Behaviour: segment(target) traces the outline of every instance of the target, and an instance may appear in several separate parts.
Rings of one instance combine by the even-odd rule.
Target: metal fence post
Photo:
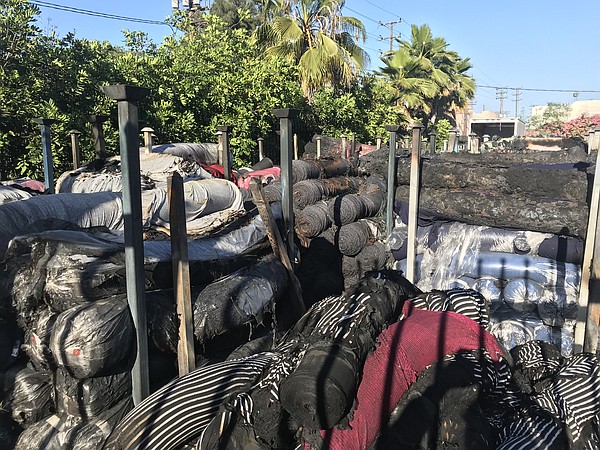
[[[79,137],[81,133],[77,129],[73,129],[69,131],[71,139],[72,154],[73,168],[75,169],[79,168],[80,164],[80,156]]]
[[[385,128],[390,134],[390,139],[388,163],[387,184],[387,198],[386,221],[386,237],[389,238],[394,227],[394,217],[393,213],[395,196],[396,174],[396,135],[401,126],[397,125],[386,125]]]
[[[453,128],[449,130],[448,153],[449,152],[457,152],[457,141],[458,129],[454,128]]]
[[[54,180],[53,159],[51,145],[51,125],[58,121],[54,119],[42,118],[37,118],[32,121],[40,125],[42,145],[44,176],[44,182],[46,190],[50,193],[54,193]]]
[[[275,116],[280,119],[280,162],[281,174],[282,196],[282,210],[285,229],[284,238],[290,260],[295,265],[298,263],[296,253],[294,238],[293,192],[292,165],[293,137],[292,122],[299,114],[299,109],[285,108],[283,109],[276,109],[272,111]]]
[[[436,153],[436,144],[437,146],[436,140],[437,136],[437,132],[433,131],[429,134],[430,147],[429,148],[429,153],[433,155],[434,154]]]
[[[110,98],[117,101],[118,109],[119,133],[119,143],[121,158],[122,186],[122,195],[124,222],[126,277],[127,297],[136,330],[137,356],[132,371],[132,396],[135,405],[139,404],[149,393],[148,343],[145,292],[144,250],[142,231],[142,217],[139,140],[138,107],[138,102],[147,96],[148,89],[136,86],[122,85],[102,86],[102,90]]]
[[[221,154],[221,163],[223,167],[224,173],[224,179],[230,180],[231,176],[231,171],[232,169],[229,157],[229,135],[233,129],[233,125],[220,125],[222,126],[217,126],[217,130],[222,133],[220,137],[222,145]]]
[[[376,147],[377,149],[381,149],[382,143],[382,137],[378,135],[376,138]]]
[[[318,160],[321,156],[321,136],[317,136],[316,139],[316,157]]]
[[[259,138],[257,139],[258,145],[258,161],[261,161],[264,157],[264,138]]]
[[[152,133],[155,131],[150,127],[145,127],[140,130],[143,134],[144,138],[145,152],[147,154],[152,153],[153,142]]]

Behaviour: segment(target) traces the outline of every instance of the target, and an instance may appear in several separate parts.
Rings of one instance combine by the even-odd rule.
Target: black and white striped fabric
[[[568,442],[569,448],[600,449],[600,367],[595,354],[581,353],[568,358],[563,358],[557,349],[552,350],[550,344],[540,341],[531,341],[511,350],[515,363],[513,378],[517,384],[517,390],[507,393],[507,397],[512,399],[512,407],[516,407],[516,418],[505,425],[499,436],[498,448],[502,450],[524,450],[544,448],[566,448],[564,442]],[[515,406],[515,398],[520,404]]]
[[[436,290],[418,295],[410,300],[417,308],[435,311],[453,311],[464,315],[476,321],[484,328],[489,327],[489,310],[484,296],[475,290],[462,288],[455,288],[448,290]]]
[[[243,359],[216,363],[196,370],[171,382],[136,406],[117,426],[109,438],[104,448],[108,450],[165,450],[176,449],[198,437],[206,426],[213,418],[224,401],[237,393],[244,392],[257,382],[265,369],[278,355],[271,352],[264,352]]]

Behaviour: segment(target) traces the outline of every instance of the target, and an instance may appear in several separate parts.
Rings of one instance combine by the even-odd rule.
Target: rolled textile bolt
[[[524,313],[535,311],[538,304],[544,296],[545,290],[543,286],[534,281],[521,278],[514,278],[509,280],[504,289],[504,295],[505,301],[509,306],[517,311]]]
[[[347,225],[359,219],[366,217],[367,207],[361,196],[354,194],[347,194],[345,195],[341,195],[333,199],[328,202],[328,212],[331,222],[339,226]]]
[[[140,130],[143,134],[144,137],[145,153],[148,154],[152,153],[152,148],[153,144],[152,133],[154,133],[154,130],[150,127],[145,127]]]
[[[312,238],[317,236],[323,232],[331,226],[331,222],[329,219],[325,202],[320,202],[313,205],[308,206],[298,213],[296,221],[296,234],[305,238]]]
[[[339,228],[337,238],[337,245],[341,253],[348,256],[356,256],[366,245],[371,235],[368,225],[363,221],[358,221],[343,226]]]

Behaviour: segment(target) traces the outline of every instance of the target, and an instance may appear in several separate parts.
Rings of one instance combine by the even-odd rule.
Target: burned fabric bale
[[[52,371],[57,367],[49,347],[52,330],[58,314],[54,313],[48,308],[43,308],[39,313],[36,320],[31,328],[26,331],[25,336],[25,343],[23,347],[26,353],[29,357],[32,364],[37,370],[44,371]]]
[[[294,208],[301,210],[316,203],[329,195],[329,192],[322,180],[304,180],[293,184],[293,189],[292,193],[293,197]]]
[[[366,222],[361,220],[361,221],[350,223],[339,228],[336,233],[336,241],[340,251],[343,255],[350,256],[356,256],[367,244],[372,235],[370,228]]]
[[[345,290],[349,288],[368,272],[385,269],[388,262],[392,259],[391,255],[384,244],[380,241],[375,241],[372,245],[366,245],[355,257],[343,255],[342,260],[342,271],[344,278],[344,282]]]
[[[266,352],[243,359],[212,364],[198,369],[171,382],[147,398],[138,405],[116,426],[105,445],[104,450],[164,450],[180,448],[184,444],[193,442],[201,433],[218,411],[221,404],[235,394],[246,391],[258,380],[265,368],[276,355],[272,353]]]
[[[79,417],[52,415],[35,423],[24,431],[19,437],[14,450],[25,450],[40,449],[57,450],[62,449],[62,444],[59,438],[61,434],[75,427],[82,421]]]
[[[402,312],[403,319],[391,325],[379,335],[377,349],[367,358],[362,374],[362,379],[356,395],[357,405],[347,429],[334,428],[319,431],[318,438],[312,433],[305,433],[304,438],[311,448],[319,448],[320,445],[332,450],[355,450],[369,448],[382,428],[386,426],[393,410],[410,386],[424,370],[434,362],[461,351],[484,349],[492,362],[490,374],[495,374],[495,378],[482,377],[490,386],[492,393],[497,390],[503,391],[509,374],[508,367],[503,360],[503,352],[494,337],[473,321],[457,313],[427,311],[414,308],[410,302],[406,302]]]
[[[280,202],[282,199],[282,186],[280,181],[275,181],[264,186],[264,191],[265,197],[269,203],[276,202]]]
[[[303,180],[319,178],[321,173],[321,168],[319,164],[314,161],[306,160],[292,160],[292,184]]]
[[[356,194],[348,194],[338,196],[328,201],[328,213],[330,221],[336,225],[341,226],[349,224],[358,220],[358,219],[366,217],[367,211],[367,207],[362,198]]]
[[[478,323],[485,329],[490,325],[489,310],[486,300],[480,293],[472,289],[455,288],[448,290],[436,290],[418,295],[411,300],[416,308],[434,311],[453,311],[468,317]]]
[[[321,201],[315,204],[308,206],[296,214],[296,224],[295,226],[296,232],[300,237],[307,238],[313,238],[320,234],[332,225],[328,213],[328,207],[326,202]]]
[[[87,420],[98,417],[104,412],[125,398],[131,396],[131,374],[127,372],[106,376],[95,377],[82,380],[71,377],[66,370],[60,368],[55,372],[54,382],[55,400],[58,413],[81,417],[82,419]]]
[[[381,211],[385,204],[387,187],[383,178],[376,176],[369,176],[365,182],[364,186],[358,192],[362,199],[366,209],[365,217],[372,217],[376,215]]]
[[[116,297],[74,307],[60,314],[57,318],[52,331],[50,342],[50,348],[58,366],[62,367],[73,377],[83,379],[98,376],[104,376],[124,371],[132,364],[132,360],[135,330],[126,300],[122,295]]]
[[[159,291],[150,291],[146,292],[147,317],[148,333],[150,338],[158,350],[165,353],[177,353],[179,334],[179,320],[173,290],[163,290]]]
[[[5,374],[5,400],[2,406],[11,413],[13,419],[23,427],[26,428],[38,421],[48,416],[54,411],[53,394],[52,386],[49,372],[39,372],[27,365],[21,365],[10,368]]]
[[[357,171],[353,164],[350,160],[342,158],[322,158],[317,161],[320,166],[320,169],[326,178],[331,178],[341,176],[357,176]]]
[[[265,311],[273,306],[279,299],[287,286],[288,278],[286,268],[271,254],[259,261],[254,265],[237,271],[203,288],[195,297],[193,309],[194,319],[194,333],[199,343],[203,343],[229,330],[235,329],[249,323],[261,322]]]

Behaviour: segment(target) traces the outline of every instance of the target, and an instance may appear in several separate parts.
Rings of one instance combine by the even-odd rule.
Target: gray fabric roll
[[[330,227],[331,223],[328,213],[328,208],[326,202],[320,202],[308,206],[298,213],[296,217],[296,233],[300,236],[306,238],[312,238],[317,236]]]
[[[319,165],[313,161],[301,160],[292,160],[292,182],[295,183],[303,180],[319,178],[321,173],[321,169]]]
[[[356,194],[347,194],[345,195],[341,195],[333,199],[328,201],[328,214],[330,221],[338,226],[347,225],[360,219],[366,217],[367,208],[361,197]]]
[[[170,143],[168,144],[154,145],[151,152],[167,154],[183,157],[190,156],[197,162],[208,165],[216,164],[218,161],[218,144],[214,143]]]
[[[280,181],[275,181],[264,186],[264,193],[267,201],[272,202],[280,202],[282,199],[282,187]]]
[[[354,256],[358,254],[366,245],[371,235],[370,229],[366,223],[362,221],[350,223],[339,228],[337,232],[337,236],[338,248],[343,255]]]
[[[303,180],[293,184],[293,197],[294,207],[298,209],[302,209],[308,206],[316,203],[330,194],[321,180]]]

